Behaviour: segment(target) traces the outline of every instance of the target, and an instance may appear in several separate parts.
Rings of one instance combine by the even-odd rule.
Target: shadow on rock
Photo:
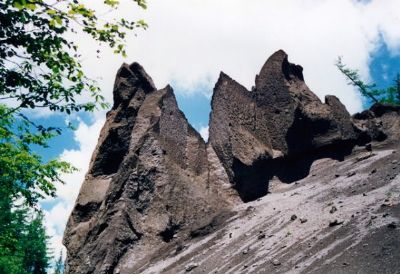
[[[241,199],[245,202],[253,201],[268,194],[269,190],[269,181],[275,176],[281,181],[289,184],[302,179],[308,176],[313,162],[319,159],[328,158],[340,161],[344,160],[345,156],[350,155],[356,143],[348,141],[350,142],[342,142],[317,149],[311,152],[296,156],[279,158],[277,159],[264,159],[256,161],[253,165],[248,166],[235,159],[233,164],[235,188],[238,192]]]

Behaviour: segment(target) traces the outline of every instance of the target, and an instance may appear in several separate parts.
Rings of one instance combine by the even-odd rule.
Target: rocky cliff
[[[341,151],[345,152],[345,148],[353,146],[357,140],[358,136],[352,124],[350,114],[335,96],[327,96],[323,104],[314,93],[312,93],[304,82],[301,66],[289,64],[287,55],[282,51],[278,51],[269,58],[256,78],[256,84],[252,91],[248,91],[242,86],[222,73],[215,87],[212,102],[212,110],[210,122],[210,144],[215,150],[226,170],[232,183],[244,201],[251,201],[265,195],[268,191],[267,182],[273,176],[279,176],[284,182],[290,182],[308,174],[309,167],[318,154],[324,150],[326,154],[333,157],[334,151]],[[328,150],[334,150],[330,154]]]
[[[299,272],[320,269],[321,261],[306,259],[296,247],[322,235],[326,243],[315,249],[315,257],[330,253],[327,245],[340,245],[339,240],[359,233],[364,220],[355,218],[344,228],[342,220],[332,219],[331,227],[339,227],[337,235],[330,231],[320,234],[315,229],[327,221],[314,213],[342,195],[342,203],[351,203],[351,197],[381,188],[393,192],[394,198],[389,201],[397,209],[400,191],[396,150],[400,136],[400,108],[376,104],[370,109],[352,116],[335,96],[327,96],[323,103],[305,84],[301,66],[290,64],[286,52],[278,51],[269,58],[257,76],[253,90],[248,90],[222,72],[214,89],[210,119],[210,136],[207,144],[193,128],[177,105],[171,86],[158,90],[150,77],[139,64],[123,65],[117,74],[114,90],[114,105],[101,132],[98,145],[92,157],[91,164],[65,231],[64,242],[68,250],[66,273],[176,273],[188,271],[203,273],[259,273],[289,271]],[[380,191],[365,203],[356,199],[359,203],[346,212],[345,216],[371,208],[385,196]],[[358,244],[389,223],[396,227],[396,218],[392,217],[362,231]],[[293,213],[301,209],[301,232],[296,239],[285,234],[298,217]],[[373,166],[385,165],[389,160],[393,166],[387,167],[373,172]],[[347,188],[363,182],[361,187],[347,194]],[[369,176],[353,176],[358,172],[364,173],[368,166]],[[287,242],[284,247],[277,249],[278,241]],[[251,251],[254,255],[250,258],[242,256]],[[333,261],[327,261],[325,268],[333,266]],[[259,266],[253,269],[248,268],[251,263]],[[289,261],[283,268],[281,259]],[[343,253],[331,253],[339,258]],[[265,258],[273,256],[272,263]]]

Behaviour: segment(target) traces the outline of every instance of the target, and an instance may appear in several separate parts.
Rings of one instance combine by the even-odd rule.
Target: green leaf
[[[115,6],[119,5],[119,1],[117,0],[105,0],[104,2],[105,4],[110,6],[113,7],[117,7]]]
[[[141,8],[146,9],[147,9],[147,4],[145,0],[134,0],[136,3],[137,1],[137,3]]]
[[[60,16],[55,16],[54,19],[60,26],[62,24],[62,20]]]
[[[50,15],[53,15],[57,14],[57,11],[53,9],[48,9],[47,8],[46,13]]]
[[[13,7],[17,8],[17,9],[21,10],[25,8],[25,6],[19,2],[18,3],[17,1],[13,3]]]
[[[36,4],[32,3],[27,3],[25,6],[26,8],[32,11],[33,11],[37,8]]]

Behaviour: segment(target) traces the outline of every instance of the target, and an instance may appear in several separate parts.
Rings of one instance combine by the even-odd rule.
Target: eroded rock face
[[[129,148],[131,132],[134,125],[137,113],[147,94],[156,89],[152,80],[146,73],[142,67],[136,62],[129,66],[126,64],[122,65],[117,74],[113,92],[114,98],[114,104],[112,109],[107,115],[107,121],[101,132],[97,148],[94,153],[89,173],[95,175],[108,175],[117,172],[120,165]]]
[[[148,248],[155,252],[176,237],[186,237],[203,222],[227,210],[230,200],[222,186],[209,181],[210,171],[206,145],[201,137],[188,123],[182,112],[178,108],[173,92],[169,86],[161,90],[156,90],[150,78],[137,63],[130,66],[123,65],[117,76],[114,93],[115,103],[113,109],[107,114],[107,121],[102,131],[97,149],[94,153],[90,168],[65,231],[64,242],[68,250],[67,273],[133,273],[155,255],[151,252],[135,253],[136,249]]]
[[[222,72],[215,87],[212,102],[212,111],[210,119],[210,142],[227,171],[230,180],[239,192],[243,200],[252,200],[267,194],[269,177],[281,173],[297,173],[290,167],[284,168],[286,162],[278,158],[296,158],[306,155],[314,155],[317,150],[333,146],[351,146],[358,137],[353,127],[350,115],[337,98],[333,96],[327,96],[324,103],[308,88],[304,81],[302,67],[288,62],[288,56],[282,51],[278,51],[269,58],[256,78],[255,86],[250,92]],[[296,167],[300,172],[299,176],[308,174],[307,167]],[[301,173],[302,168],[307,169]],[[292,180],[286,176],[288,181]]]
[[[179,109],[171,87],[157,90],[152,80],[139,64],[123,65],[117,74],[114,90],[114,105],[101,132],[97,147],[93,154],[89,169],[65,231],[64,243],[68,250],[66,266],[66,273],[143,273],[155,262],[172,254],[177,254],[186,248],[185,244],[192,239],[205,236],[224,227],[226,221],[234,215],[232,208],[243,202],[252,201],[268,193],[270,179],[275,176],[283,182],[290,183],[308,176],[312,164],[316,159],[327,158],[342,160],[350,153],[355,145],[375,141],[398,142],[400,135],[400,108],[377,104],[368,110],[351,117],[344,106],[335,96],[327,96],[324,103],[306,86],[300,66],[289,63],[286,53],[278,51],[269,58],[256,78],[255,87],[250,91],[222,72],[215,87],[210,118],[210,135],[208,145],[192,127]]]
[[[374,104],[371,108],[360,113],[353,115],[353,122],[360,134],[360,138],[364,139],[367,141],[376,141],[397,142],[400,138],[400,106],[395,106],[380,104]]]
[[[272,148],[278,151],[285,156],[289,156],[298,154],[336,142],[355,139],[356,137],[351,125],[349,114],[343,105],[333,96],[328,96],[324,105],[319,99],[306,85],[302,73],[302,67],[288,62],[288,57],[286,53],[282,51],[278,51],[269,58],[261,70],[260,74],[256,78],[256,84],[254,92],[254,99],[257,105],[257,129],[265,126],[270,134]]]

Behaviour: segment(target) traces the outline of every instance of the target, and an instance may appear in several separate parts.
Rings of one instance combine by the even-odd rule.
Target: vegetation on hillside
[[[68,114],[81,111],[92,111],[98,108],[108,108],[96,82],[86,76],[82,68],[80,50],[73,40],[76,35],[83,33],[101,44],[107,45],[117,54],[125,55],[125,40],[128,33],[136,28],[147,28],[143,20],[133,21],[126,18],[118,18],[104,21],[95,9],[88,7],[90,3],[79,0],[0,0],[0,212],[0,273],[46,273],[50,263],[52,255],[47,246],[48,239],[43,226],[43,215],[38,204],[43,197],[55,196],[57,183],[63,183],[60,174],[71,172],[75,170],[69,163],[55,159],[46,162],[40,155],[33,152],[33,148],[45,149],[50,139],[62,133],[60,127],[46,127],[33,123],[26,109],[40,108]],[[111,11],[120,8],[119,0],[105,0],[102,5]],[[142,8],[146,8],[146,0],[132,0],[132,3]],[[58,259],[56,267],[59,274],[62,270],[62,260]],[[81,97],[91,98],[85,101]]]

